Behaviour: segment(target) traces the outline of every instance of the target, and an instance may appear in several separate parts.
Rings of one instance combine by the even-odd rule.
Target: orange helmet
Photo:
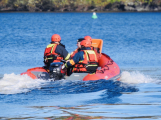
[[[92,42],[92,38],[89,36],[85,36],[84,39],[86,40],[90,40],[88,41]]]
[[[80,45],[86,47],[91,47],[91,42],[88,40],[84,40],[82,41],[81,41]]]
[[[52,42],[60,42],[61,38],[60,35],[56,34],[54,34],[53,36],[52,34],[51,41]]]

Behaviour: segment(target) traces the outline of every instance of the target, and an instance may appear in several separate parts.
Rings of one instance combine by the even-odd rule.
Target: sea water
[[[161,119],[161,47],[161,13],[96,13],[98,17],[97,19],[92,19],[92,13],[0,13],[0,119],[49,119],[63,119],[65,120],[76,119],[133,119],[140,120],[144,119],[148,120],[155,119]],[[103,48],[102,52],[110,56],[119,66],[121,70],[121,81],[109,80],[87,81],[71,80],[67,81],[63,80],[57,81],[46,81],[38,79],[34,80],[25,75],[21,76],[20,73],[25,72],[28,68],[40,67],[44,66],[43,59],[44,50],[49,43],[53,34],[58,34],[62,37],[61,41],[66,47],[69,53],[76,49],[76,39],[89,35],[94,38],[103,40]]]

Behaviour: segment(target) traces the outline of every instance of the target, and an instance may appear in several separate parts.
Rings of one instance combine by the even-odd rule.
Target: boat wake
[[[155,79],[150,77],[150,76],[144,74],[138,71],[134,71],[130,72],[126,71],[123,71],[121,75],[120,81],[124,82],[125,83],[133,84],[146,83],[157,83],[157,79],[156,81]]]
[[[108,88],[109,88],[110,85],[108,84],[114,84],[119,83],[117,81],[111,82],[108,80],[89,81],[71,80],[61,80],[52,82],[51,80],[46,81],[46,80],[37,79],[33,80],[33,79],[26,75],[17,75],[13,73],[11,74],[4,74],[4,75],[0,80],[0,94],[9,94],[26,93],[36,89],[40,90],[41,89],[47,89],[54,94],[58,94],[65,93],[67,94],[72,93],[79,93],[84,92],[82,93],[91,92],[102,90]],[[121,75],[120,81],[119,84],[121,87],[124,83],[127,88],[127,84],[132,84],[149,83],[154,82],[156,83],[156,80],[138,71],[134,71],[130,72],[126,71],[123,71]],[[65,91],[69,90],[68,91],[68,92]]]
[[[31,91],[32,89],[36,89],[37,87],[37,89],[41,88],[42,84],[45,84],[47,81],[42,80],[38,79],[34,80],[29,77],[30,76],[24,75],[16,75],[13,73],[11,74],[4,74],[3,78],[1,79],[0,80],[0,94],[12,94],[23,93]]]

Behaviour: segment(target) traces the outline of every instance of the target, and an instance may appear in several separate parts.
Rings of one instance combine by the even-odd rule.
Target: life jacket
[[[62,62],[60,61],[64,58],[59,55],[60,54],[55,53],[56,48],[58,44],[49,44],[46,48],[44,54],[44,62],[46,63],[51,62],[49,63],[54,62]]]
[[[72,59],[75,55],[75,54],[79,52],[80,50],[80,48],[76,48],[78,49],[74,49],[76,50],[72,52],[70,56]]]
[[[92,46],[90,47],[92,51],[93,50],[94,50],[96,54],[98,61],[100,59],[101,55],[99,50],[100,49]]]
[[[94,73],[96,70],[98,66],[98,61],[95,51],[91,50],[82,50],[84,53],[83,58],[84,56],[84,60],[80,61],[76,64],[75,65],[73,69],[73,72],[81,72]]]

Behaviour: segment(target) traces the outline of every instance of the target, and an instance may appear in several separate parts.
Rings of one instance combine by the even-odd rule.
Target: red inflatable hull
[[[47,79],[51,78],[49,77],[49,73],[42,67],[38,67],[29,69],[25,72],[21,73],[21,75],[27,75],[33,79],[39,79],[43,77],[41,76],[43,76],[47,78]],[[46,75],[47,76],[45,76],[45,75]]]
[[[107,55],[103,53],[102,54],[98,62],[99,63],[99,67],[100,67],[102,68],[98,70],[97,69],[96,74],[89,74],[83,78],[83,81],[93,80],[104,79],[108,80],[110,79],[114,79],[119,80],[120,78],[120,76],[121,72],[120,74],[120,69],[118,65]]]
[[[83,77],[83,75],[79,75],[82,73],[72,73],[77,75],[74,76],[80,76],[78,75],[82,76],[78,78],[77,77],[70,77],[69,75],[68,80],[71,80],[69,79],[72,78],[71,79],[87,81],[92,80],[101,80],[99,79],[112,80],[112,79],[119,80],[120,78],[120,74],[121,74],[119,66],[107,55],[103,53],[102,53],[100,58],[98,62],[99,63],[99,67],[95,74],[91,74],[85,73]],[[26,74],[33,79],[38,79],[42,78],[46,79],[50,79],[50,77],[47,71],[42,67],[35,67],[37,68],[32,68],[27,70],[26,72],[20,74],[22,75]]]

